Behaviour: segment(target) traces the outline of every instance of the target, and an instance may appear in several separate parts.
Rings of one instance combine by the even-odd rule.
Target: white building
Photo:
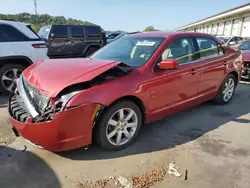
[[[230,35],[246,37],[250,37],[250,3],[243,5],[223,12],[215,15],[187,25],[179,28],[175,29],[175,31],[189,31],[205,33],[216,35]]]

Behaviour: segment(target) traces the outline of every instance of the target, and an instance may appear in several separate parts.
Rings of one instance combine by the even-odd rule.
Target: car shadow
[[[62,187],[56,175],[53,171],[49,166],[49,165],[45,163],[43,159],[32,153],[28,151],[22,150],[17,150],[7,147],[0,146],[0,187],[5,188],[26,188],[43,187],[43,188],[47,187],[60,188]]]
[[[122,150],[116,151],[108,151],[101,148],[96,144],[93,144],[89,146],[88,150],[81,148],[75,150],[57,153],[60,156],[74,160],[95,160],[115,158],[131,155],[154,152],[176,147],[176,146],[181,145],[196,139],[209,132],[214,130],[228,122],[233,121],[241,123],[248,123],[250,120],[244,120],[239,117],[250,112],[250,95],[248,94],[250,90],[250,86],[240,84],[238,89],[237,89],[234,97],[230,103],[226,105],[218,105],[213,102],[208,102],[168,117],[161,120],[145,126],[142,129],[139,137],[134,144]]]

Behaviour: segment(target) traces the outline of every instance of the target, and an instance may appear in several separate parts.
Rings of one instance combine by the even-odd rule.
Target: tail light
[[[35,48],[47,48],[47,44],[45,43],[39,43],[37,44],[33,44],[31,45]]]

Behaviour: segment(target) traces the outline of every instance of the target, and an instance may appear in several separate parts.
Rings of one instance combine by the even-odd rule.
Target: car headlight
[[[80,92],[81,91],[77,91],[64,95],[62,95],[55,103],[55,105],[61,107],[61,110],[64,110],[66,106],[70,99]]]

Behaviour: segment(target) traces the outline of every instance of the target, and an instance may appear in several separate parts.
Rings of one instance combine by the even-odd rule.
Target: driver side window
[[[179,38],[172,42],[164,51],[161,56],[161,61],[164,60],[169,59],[173,59],[177,60],[179,64],[183,64],[196,60],[194,55],[194,51],[192,39],[190,38]]]

